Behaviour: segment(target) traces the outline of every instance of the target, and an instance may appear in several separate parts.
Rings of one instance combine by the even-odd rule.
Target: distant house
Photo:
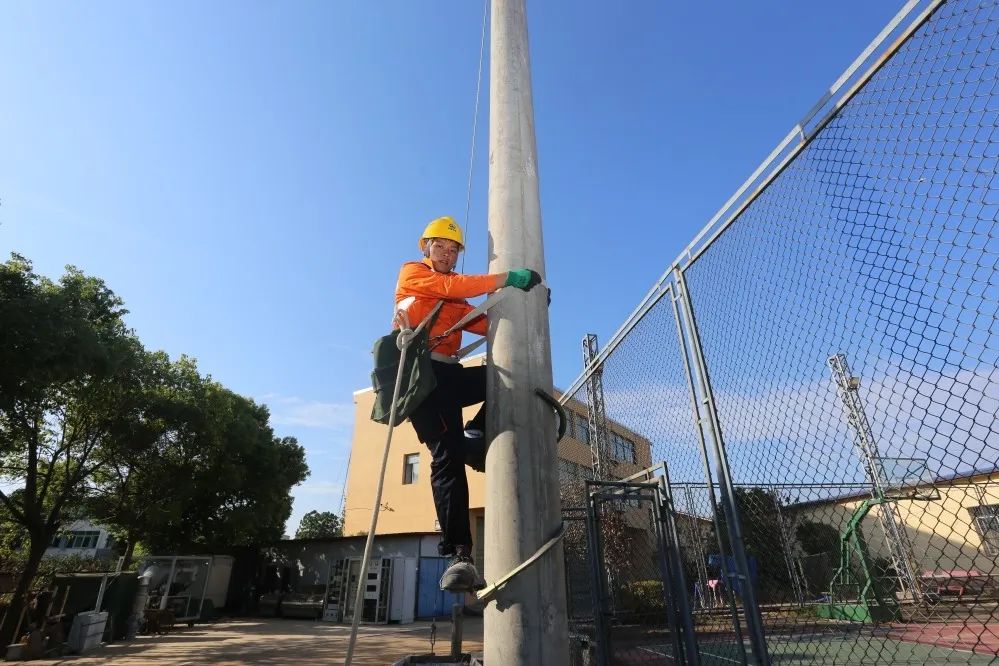
[[[986,468],[937,477],[933,481],[908,488],[915,495],[923,495],[922,499],[898,499],[895,504],[913,572],[924,592],[957,594],[959,599],[970,590],[977,597],[993,599],[999,596],[999,583],[995,580],[999,571],[999,471],[992,465]],[[794,504],[787,508],[794,523],[824,523],[840,534],[862,502],[872,496],[868,491]],[[892,555],[879,508],[865,516],[860,524],[870,556],[887,561]],[[818,572],[806,572],[806,578],[821,578],[810,592],[822,592],[840,558],[836,552],[827,553],[828,561]],[[816,558],[802,557],[802,562]]]
[[[438,586],[446,561],[437,554],[437,533],[410,532],[379,535],[374,541],[374,550],[368,566],[362,573],[361,561],[367,536],[333,537],[283,540],[262,547],[255,586],[259,613],[264,616],[296,617],[348,623],[352,621],[358,578],[363,575],[365,584],[362,621],[368,623],[410,623],[416,618],[430,618],[450,615],[454,603],[460,603],[463,596],[442,592]]]
[[[56,534],[43,556],[48,557],[78,556],[85,557],[110,557],[114,551],[115,541],[106,527],[92,522],[86,519],[80,519],[66,525]]]

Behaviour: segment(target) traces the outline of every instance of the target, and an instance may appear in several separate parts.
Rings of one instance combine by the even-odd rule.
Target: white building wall
[[[92,557],[105,553],[111,539],[108,528],[85,519],[81,519],[63,526],[55,538],[56,544],[47,548],[43,557],[73,556]]]

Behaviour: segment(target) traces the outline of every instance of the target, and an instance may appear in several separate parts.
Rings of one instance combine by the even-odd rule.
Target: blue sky
[[[232,389],[270,404],[277,433],[297,436],[307,451],[312,477],[298,489],[289,534],[306,510],[339,510],[353,416],[352,392],[368,384],[370,344],[386,331],[398,265],[416,256],[416,238],[428,219],[443,214],[463,216],[482,6],[478,0],[263,2],[58,3],[6,1],[0,9],[0,254],[16,251],[32,259],[40,272],[55,277],[70,263],[106,280],[130,308],[129,321],[149,347],[196,356],[202,369]],[[580,369],[580,338],[589,331],[607,340],[689,240],[901,6],[902,2],[715,2],[533,0],[529,5],[535,108],[556,385],[568,386]],[[465,271],[485,271],[488,85],[485,80]]]

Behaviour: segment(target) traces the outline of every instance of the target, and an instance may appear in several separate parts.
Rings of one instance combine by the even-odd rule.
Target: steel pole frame
[[[677,575],[682,581],[682,568],[676,567],[671,553],[667,552],[673,542],[674,534],[669,528],[665,515],[664,497],[659,483],[652,504],[652,508],[655,525],[655,533],[658,561],[662,578],[662,591],[666,618],[675,662],[685,655],[686,647],[681,641],[681,627],[685,626],[679,612],[679,599],[686,596],[685,584],[677,584]],[[690,663],[684,657],[682,663]]]
[[[895,502],[885,496],[889,485],[876,440],[859,393],[859,382],[855,385],[853,375],[845,354],[837,353],[827,359],[848,426],[852,429],[857,448],[872,486],[872,496],[876,499],[889,500],[880,504],[879,516],[896,572],[896,576],[914,603],[921,602],[922,592],[917,574],[913,565],[913,548]]]
[[[778,522],[781,532],[782,548],[784,555],[785,562],[794,591],[799,606],[803,606],[805,601],[801,585],[794,568],[793,553],[790,531],[784,518],[781,506],[783,500],[782,496],[774,491],[770,491],[775,494],[777,500],[775,504]]]
[[[663,540],[664,532],[658,505],[660,498],[659,482],[616,481],[610,480],[585,480],[588,516],[587,531],[592,555],[591,566],[594,588],[597,593],[593,596],[595,629],[598,637],[597,646],[598,666],[611,666],[609,647],[611,643],[610,628],[606,621],[606,601],[610,596],[607,589],[600,524],[600,504],[623,498],[628,496],[627,490],[639,490],[638,499],[649,499],[653,504],[660,565],[664,578],[668,577],[669,570]],[[671,608],[670,594],[664,589],[666,608]],[[603,492],[593,488],[619,488],[619,492]],[[648,491],[647,495],[640,492]]]
[[[703,396],[701,402],[708,417],[712,446],[716,460],[724,510],[733,554],[742,583],[741,587],[744,612],[754,657],[759,666],[769,666],[770,660],[755,590],[752,584],[738,509],[732,486],[732,477],[707,366],[701,343],[696,320],[683,272],[679,267],[675,272],[679,296],[686,325],[685,329],[689,339],[698,381]]]
[[[590,560],[594,627],[596,635],[596,654],[598,666],[609,666],[610,662],[608,650],[610,639],[604,612],[605,588],[605,578],[602,564],[603,560],[601,540],[599,536],[600,528],[599,515],[597,511],[596,499],[590,489],[593,480],[584,480],[586,503],[586,523]]]
[[[694,632],[692,613],[687,592],[687,583],[683,568],[682,556],[679,546],[679,533],[676,522],[674,500],[667,467],[664,463],[664,474],[658,480],[659,503],[656,508],[664,535],[668,537],[668,551],[665,555],[671,563],[672,574],[670,582],[674,584],[675,610],[679,621],[673,625],[673,635],[683,627],[684,662],[690,666],[700,666],[700,656]]]
[[[682,299],[679,289],[670,284],[669,290],[672,309],[689,391],[693,418],[702,456],[702,464],[704,470],[716,539],[719,548],[721,572],[726,581],[731,580],[727,565],[727,555],[722,543],[721,534],[722,534],[709,455],[704,430],[707,421],[701,418],[694,373],[691,368],[689,346],[684,333],[682,319],[677,303]],[[742,630],[737,607],[731,590],[727,590],[728,604],[734,633],[739,646],[743,643]],[[743,663],[748,664],[744,649],[742,649]]]
[[[704,599],[704,595],[707,589],[707,581],[706,556],[700,530],[695,521],[690,521],[690,526],[688,530],[691,540],[694,545],[695,551],[698,580],[700,585],[702,602]],[[689,513],[692,517],[696,516],[692,487],[688,484],[680,484],[683,489],[687,507]],[[709,493],[713,491],[708,488]]]
[[[595,366],[586,383],[588,403],[588,414],[590,443],[594,480],[611,479],[609,467],[608,445],[609,431],[607,427],[602,378],[603,363]],[[582,341],[584,365],[584,370],[593,364],[598,354],[598,344],[596,335],[591,333],[585,336]]]

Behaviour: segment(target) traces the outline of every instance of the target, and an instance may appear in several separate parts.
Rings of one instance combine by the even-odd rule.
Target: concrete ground
[[[33,665],[68,664],[74,666],[134,666],[145,665],[182,666],[201,664],[237,665],[249,664],[343,664],[351,627],[316,621],[259,618],[230,620],[190,627],[180,626],[163,636],[140,636],[132,641],[105,645],[85,655],[29,662]],[[420,622],[408,625],[360,626],[353,663],[368,666],[391,664],[408,655],[430,653],[431,622]],[[465,618],[463,652],[482,653],[482,618]],[[439,655],[450,653],[450,620],[437,623],[435,653]]]

